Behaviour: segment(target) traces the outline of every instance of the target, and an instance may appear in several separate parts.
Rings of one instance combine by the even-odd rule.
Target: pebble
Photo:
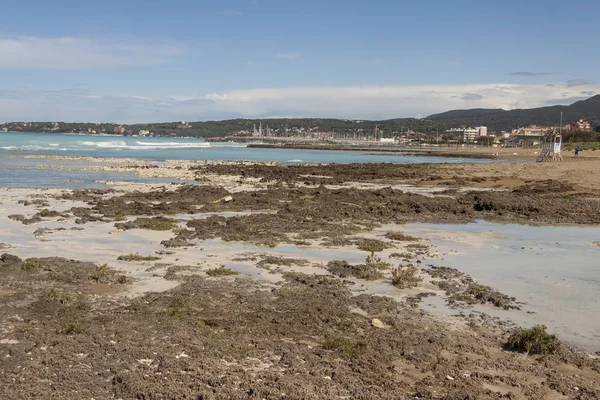
[[[447,377],[446,375],[446,379],[452,381],[455,379],[453,377],[448,375]]]
[[[386,325],[380,320],[376,318],[373,318],[371,322],[372,326],[378,328],[382,328],[382,329],[386,327]]]

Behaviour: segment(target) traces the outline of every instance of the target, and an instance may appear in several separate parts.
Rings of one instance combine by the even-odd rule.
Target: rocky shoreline
[[[600,194],[585,176],[574,176],[569,183],[551,178],[535,179],[535,168],[519,174],[519,166],[427,165],[355,164],[279,166],[263,163],[144,163],[128,160],[121,164],[95,166],[195,182],[166,185],[113,185],[105,190],[1,191],[1,216],[6,222],[0,262],[0,385],[7,399],[40,397],[51,391],[56,397],[229,399],[234,398],[478,398],[557,398],[590,399],[600,397],[600,359],[563,344],[543,355],[525,354],[510,349],[512,324],[479,313],[453,319],[424,312],[418,305],[433,296],[458,309],[474,304],[499,309],[519,309],[522,299],[513,299],[455,269],[429,268],[424,262],[437,254],[427,241],[408,235],[403,227],[406,222],[466,222],[481,220],[536,224],[600,224]],[[390,295],[373,294],[381,287]]]

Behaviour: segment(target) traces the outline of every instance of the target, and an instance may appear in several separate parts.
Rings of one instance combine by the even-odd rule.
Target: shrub
[[[357,241],[357,249],[367,251],[372,253],[375,252],[380,252],[386,249],[392,247],[387,243],[377,239],[368,239],[362,238]]]
[[[86,324],[80,323],[65,322],[61,324],[60,334],[61,333],[67,335],[82,334],[87,332],[89,328]]]
[[[165,231],[172,230],[178,227],[178,226],[175,222],[171,221],[166,221],[152,220],[148,222],[142,227],[145,229],[159,231]]]
[[[382,276],[378,269],[372,266],[367,266],[366,264],[354,265],[349,264],[347,261],[342,261],[337,260],[331,261],[327,264],[327,269],[332,273],[342,278],[346,278],[350,276],[353,276],[357,278],[368,280],[374,280],[380,278]]]
[[[226,266],[222,265],[218,268],[212,269],[210,269],[206,271],[207,275],[212,276],[225,276],[238,275],[239,273],[230,269],[225,267]]]
[[[394,231],[390,231],[386,233],[385,237],[391,240],[400,241],[419,241],[420,239],[416,237],[404,234],[405,233]]]
[[[422,280],[418,275],[418,270],[410,263],[407,267],[399,267],[392,270],[392,284],[396,287],[404,289],[404,288],[417,287]]]
[[[561,343],[555,334],[547,334],[545,325],[538,325],[528,329],[519,328],[514,330],[507,341],[506,346],[509,349],[521,352],[525,352],[531,354],[554,354],[561,350]]]
[[[117,260],[126,261],[154,261],[162,259],[160,257],[152,256],[143,256],[137,253],[133,254],[131,254],[119,256]]]
[[[22,263],[20,267],[21,270],[28,272],[40,272],[44,267],[45,266],[41,263],[36,261],[27,261],[23,263]]]
[[[90,272],[90,278],[96,282],[101,283],[107,283],[113,277],[114,271],[109,268],[107,264],[100,265],[96,265],[94,269]]]
[[[383,261],[380,257],[374,255],[374,253],[371,253],[371,255],[366,257],[365,264],[366,268],[371,268],[376,270],[380,270],[389,269],[391,266],[391,264]]]
[[[175,296],[169,300],[169,304],[167,310],[167,314],[172,317],[178,318],[182,318],[190,314],[191,310],[191,303],[188,297],[179,296]]]
[[[335,337],[327,340],[323,345],[324,348],[328,350],[334,350],[342,353],[352,358],[355,358],[366,347],[366,343],[360,341],[356,342],[344,337]]]

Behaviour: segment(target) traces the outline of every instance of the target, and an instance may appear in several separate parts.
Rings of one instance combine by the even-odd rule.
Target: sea
[[[47,158],[27,158],[23,156],[69,156],[109,158],[131,158],[156,161],[175,160],[200,160],[215,161],[220,160],[273,161],[281,164],[364,163],[375,163],[382,162],[406,164],[411,163],[454,163],[461,162],[484,163],[491,161],[484,159],[454,158],[407,155],[400,153],[379,153],[364,151],[277,149],[251,148],[244,144],[229,142],[207,142],[201,139],[185,138],[168,138],[57,134],[46,134],[19,132],[0,132],[0,187],[43,188],[91,188],[101,186],[97,181],[119,180],[123,181],[165,183],[169,180],[146,179],[138,177],[133,173],[94,171],[83,168],[96,164],[92,161],[82,160],[70,161]]]

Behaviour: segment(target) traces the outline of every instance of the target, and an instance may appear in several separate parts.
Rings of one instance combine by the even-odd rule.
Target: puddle
[[[528,326],[543,324],[547,326],[549,332],[558,334],[565,341],[593,351],[600,350],[600,321],[597,317],[600,313],[600,248],[589,245],[600,238],[600,227],[545,227],[480,222],[471,224],[450,225],[442,224],[406,224],[403,231],[408,234],[430,239],[433,249],[439,257],[425,260],[422,265],[444,266],[455,268],[470,275],[479,282],[494,288],[525,303],[520,311],[508,311],[487,307],[474,307],[463,312],[484,312],[494,317],[509,319],[519,325]],[[457,314],[458,310],[448,309],[444,304],[433,304],[437,301],[430,298],[423,302],[424,308],[445,314]]]
[[[95,283],[90,285],[89,289],[90,293],[100,295],[107,295],[116,294],[120,289],[112,285],[101,283]]]

